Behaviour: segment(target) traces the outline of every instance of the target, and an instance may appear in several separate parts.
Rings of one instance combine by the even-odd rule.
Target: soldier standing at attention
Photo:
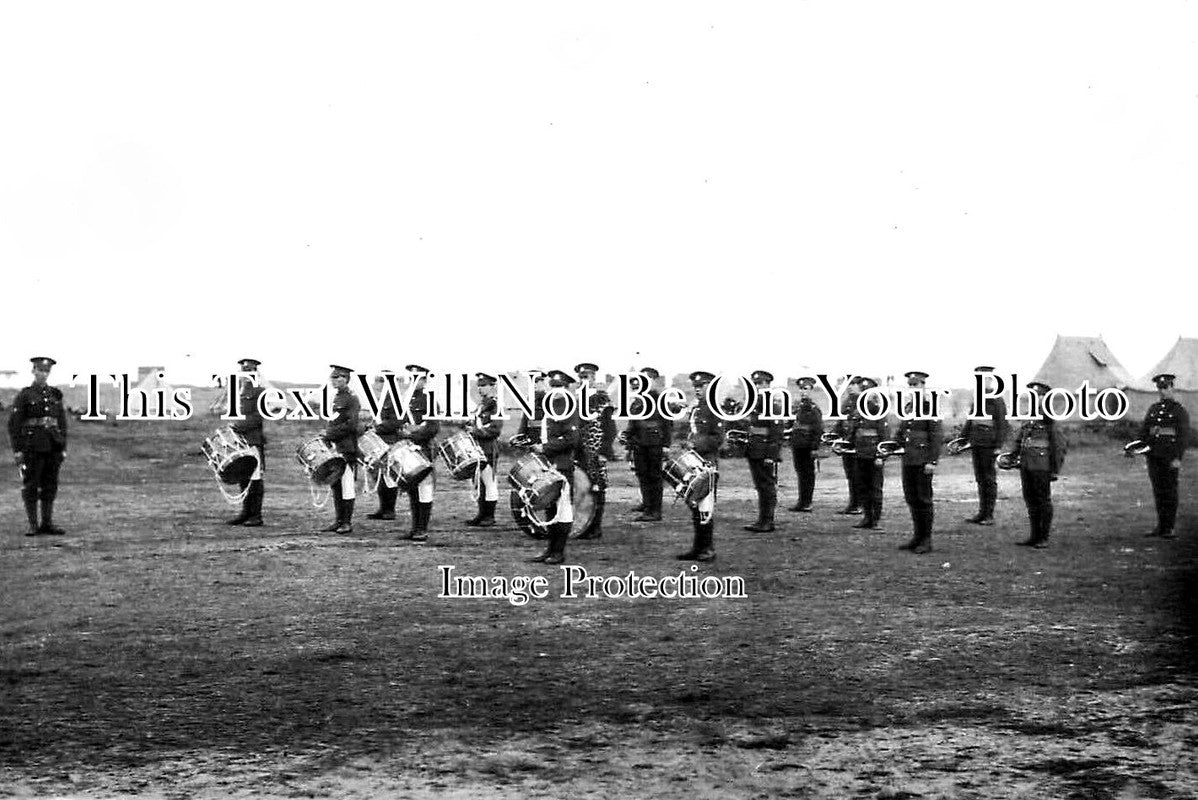
[[[464,523],[469,527],[492,527],[496,524],[494,515],[498,499],[498,487],[496,472],[499,453],[499,438],[502,432],[503,420],[497,418],[498,406],[496,395],[497,377],[484,373],[476,373],[476,383],[480,397],[478,406],[470,425],[467,429],[483,450],[486,462],[479,472],[479,486],[478,509],[476,516]]]
[[[930,552],[933,523],[933,477],[940,453],[942,422],[937,419],[917,419],[903,419],[899,427],[898,440],[904,448],[902,459],[902,484],[905,498],[911,513],[913,524],[913,535],[911,541],[899,548],[919,554]],[[922,393],[929,375],[919,370],[905,373],[910,388],[921,390],[921,394],[912,401],[913,407],[908,410],[908,417],[914,411],[927,412]]]
[[[1027,540],[1018,544],[1042,549],[1047,547],[1054,512],[1051,494],[1051,482],[1056,481],[1064,459],[1065,443],[1063,436],[1057,429],[1053,419],[1044,414],[1038,419],[1025,421],[1017,434],[1013,451],[1019,456],[1022,493],[1028,511],[1031,533]],[[1042,399],[1052,389],[1048,385],[1034,380],[1026,385]]]
[[[590,482],[594,505],[592,516],[577,538],[582,539],[597,539],[602,537],[602,521],[606,500],[606,490],[608,485],[607,462],[614,458],[613,446],[617,433],[613,407],[605,385],[597,381],[598,365],[584,361],[574,367],[581,383],[592,390],[589,399],[589,413],[581,421],[581,443],[577,453],[579,462]]]
[[[798,482],[798,502],[788,510],[795,512],[811,512],[815,479],[815,455],[818,450],[823,429],[823,417],[821,409],[811,398],[811,392],[815,385],[815,378],[803,377],[797,382],[799,398],[794,407],[793,412],[795,419],[789,431],[789,440]]]
[[[374,379],[374,390],[376,395],[381,393],[383,397],[379,410],[379,417],[374,427],[374,431],[385,444],[392,445],[398,442],[401,425],[395,404],[388,388],[388,376],[394,375],[390,370],[384,369]],[[399,490],[398,486],[388,486],[385,480],[380,479],[376,491],[379,503],[378,510],[366,516],[369,520],[394,520],[396,503]]]
[[[26,535],[63,535],[65,531],[53,524],[53,507],[59,485],[59,471],[67,450],[67,430],[66,411],[61,390],[48,384],[48,377],[56,360],[46,357],[33,357],[32,362],[33,383],[19,392],[14,399],[9,420],[9,434],[15,462],[20,468],[22,483],[22,495],[29,525]],[[38,520],[39,501],[41,509],[41,524]]]
[[[544,456],[566,480],[559,498],[545,513],[551,521],[548,527],[548,543],[545,551],[530,561],[551,564],[562,564],[565,559],[565,548],[573,523],[573,482],[576,451],[580,445],[580,434],[581,421],[576,407],[571,414],[557,420],[547,414],[542,421],[539,443],[533,446],[532,451]],[[553,370],[548,374],[551,389],[566,389],[575,381],[572,376],[560,370]],[[549,399],[558,401],[551,409],[562,412],[565,399],[556,396]]]
[[[708,371],[695,371],[689,375],[697,402],[689,410],[689,429],[686,446],[709,463],[713,470],[711,491],[691,509],[694,539],[690,550],[677,556],[677,560],[688,560],[708,562],[716,558],[713,542],[714,534],[714,514],[718,485],[718,462],[720,450],[724,442],[724,433],[721,420],[707,401],[706,388],[716,377]]]
[[[777,501],[777,471],[781,448],[784,423],[781,418],[784,412],[775,404],[767,406],[768,398],[762,393],[769,388],[775,376],[767,371],[759,370],[752,373],[751,378],[759,392],[757,404],[748,416],[748,437],[745,452],[758,500],[758,517],[754,524],[743,526],[745,530],[753,532],[770,532],[775,530],[775,512]],[[775,419],[767,419],[767,408],[773,411]]]
[[[360,401],[348,387],[352,372],[350,368],[331,364],[330,382],[336,391],[332,406],[332,418],[327,424],[324,437],[346,461],[346,467],[340,479],[332,485],[332,491],[336,520],[322,531],[343,534],[353,533],[352,519],[356,494],[356,467],[358,454],[357,441],[359,430]]]
[[[420,447],[426,458],[433,462],[432,444],[439,430],[439,422],[428,418],[434,410],[430,410],[424,388],[429,370],[416,364],[405,366],[416,385],[412,391],[407,410],[408,415],[398,436],[402,439],[409,439]],[[408,488],[408,494],[412,517],[412,527],[408,535],[402,538],[418,541],[426,541],[428,537],[427,531],[430,523],[434,496],[434,469],[430,471],[416,486]]]
[[[965,522],[985,526],[993,526],[997,494],[997,483],[995,457],[998,446],[1006,440],[1008,434],[1007,411],[1004,399],[1000,397],[988,400],[984,409],[973,409],[962,430],[961,437],[969,443],[973,470],[979,497],[979,511],[972,517],[966,518]],[[979,366],[974,369],[974,373],[983,373],[983,381],[988,382],[987,389],[992,385],[994,368],[990,366]],[[983,415],[981,419],[972,419],[977,414]]]
[[[1178,506],[1178,485],[1180,469],[1190,431],[1190,420],[1184,407],[1174,399],[1175,374],[1163,373],[1153,377],[1160,399],[1150,407],[1140,428],[1139,437],[1151,447],[1147,455],[1147,468],[1153,492],[1158,521],[1157,527],[1147,535],[1165,538],[1175,538],[1174,529]]]
[[[840,412],[843,417],[834,423],[833,432],[837,437],[851,442],[853,438],[853,418],[861,391],[861,377],[853,377],[847,387],[845,397],[841,404]],[[846,454],[841,456],[843,472],[848,486],[849,500],[845,508],[838,513],[842,515],[858,515],[862,513],[862,499],[859,495],[856,467],[856,455]]]
[[[533,394],[532,415],[524,415],[518,429],[518,434],[527,438],[528,442],[535,443],[540,441],[541,424],[543,417],[543,401],[546,394],[546,373],[542,370],[528,370],[533,383]]]
[[[872,402],[864,400],[864,392],[877,387],[877,382],[870,378],[861,378],[859,384],[862,394],[856,398],[855,409],[849,419],[849,428],[852,432],[855,462],[854,473],[857,479],[857,495],[863,506],[863,520],[852,527],[859,529],[879,529],[883,505],[884,471],[884,460],[878,456],[877,443],[889,439],[889,427],[885,419],[869,420],[862,415],[863,410],[868,410],[872,413],[878,411],[877,398],[871,398]]]
[[[634,522],[653,522],[662,520],[663,485],[662,466],[664,449],[670,444],[672,432],[672,422],[660,413],[659,400],[663,388],[659,371],[650,366],[639,370],[652,384],[648,391],[651,401],[634,400],[629,410],[634,414],[642,413],[642,404],[652,402],[651,414],[647,419],[630,419],[625,434],[625,440],[631,452],[634,471],[638,482],[642,501],[639,515]]]
[[[253,527],[264,525],[261,515],[264,496],[265,440],[263,419],[258,402],[264,390],[262,386],[256,386],[249,380],[242,380],[239,392],[239,414],[245,419],[235,420],[231,426],[233,431],[241,435],[248,444],[256,448],[259,458],[258,466],[254,473],[239,485],[245,495],[241,511],[238,516],[228,520],[226,524]],[[256,374],[261,362],[256,359],[246,358],[238,362],[241,373]]]

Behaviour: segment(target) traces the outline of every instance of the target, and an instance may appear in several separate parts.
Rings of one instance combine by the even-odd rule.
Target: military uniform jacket
[[[599,446],[598,453],[606,458],[615,459],[613,444],[617,437],[618,432],[614,417],[615,410],[606,391],[601,389],[590,395],[589,406],[590,413],[598,415],[597,423],[600,429]]]
[[[402,427],[395,405],[390,394],[385,394],[379,412],[379,416],[374,428],[375,433],[387,444],[393,444],[399,441],[399,433]]]
[[[1149,409],[1141,426],[1138,438],[1147,442],[1151,446],[1147,458],[1170,461],[1182,458],[1186,449],[1190,428],[1190,421],[1186,409],[1174,399],[1162,399],[1153,404]]]
[[[498,405],[496,397],[484,398],[475,413],[474,419],[469,431],[484,451],[489,463],[494,464],[498,458],[499,450],[499,440],[503,427],[503,420],[495,418],[498,413]]]
[[[529,438],[534,443],[540,442],[541,436],[541,424],[543,416],[543,404],[546,393],[539,390],[534,392],[532,416],[525,415],[520,424],[518,433]]]
[[[837,420],[834,425],[832,430],[837,437],[851,441],[853,437],[853,417],[857,408],[857,397],[846,397],[841,404],[841,412],[842,418]]]
[[[1007,412],[1005,401],[1001,398],[993,398],[987,404],[987,409],[990,413],[989,418],[979,419],[967,419],[961,434],[973,447],[996,448],[1007,438],[1009,426],[1007,422]]]
[[[576,452],[581,442],[581,417],[575,412],[566,418],[558,420],[548,417],[542,419],[542,454],[559,470],[566,472],[572,470]]]
[[[858,406],[853,411],[848,419],[849,427],[851,431],[851,440],[856,451],[856,458],[872,459],[877,457],[877,444],[881,441],[889,439],[889,424],[885,419],[873,420],[867,420],[861,414],[861,410]]]
[[[818,448],[823,430],[823,418],[822,411],[816,403],[809,399],[801,399],[794,405],[794,413],[795,419],[791,427],[790,442],[792,449],[799,450],[809,450]]]
[[[412,393],[408,406],[408,410],[410,417],[410,426],[404,429],[411,441],[420,446],[426,456],[432,459],[432,444],[439,431],[439,423],[434,420],[426,419],[429,415],[427,395],[422,390],[417,390]]]
[[[1015,439],[1015,452],[1020,453],[1021,469],[1031,472],[1048,472],[1054,475],[1058,474],[1063,464],[1066,446],[1064,437],[1050,417],[1044,417],[1040,419],[1024,421]]]
[[[264,446],[266,442],[264,431],[264,422],[258,406],[258,400],[264,391],[264,387],[256,387],[245,380],[239,395],[239,410],[244,419],[233,421],[231,428],[243,437],[249,445]]]
[[[324,436],[342,456],[351,459],[357,456],[357,440],[359,433],[359,424],[360,402],[355,394],[346,387],[338,390],[334,398],[332,408],[333,418],[328,422]]]
[[[779,459],[783,439],[784,421],[780,419],[766,419],[763,411],[756,408],[747,415],[749,437],[746,445],[745,454],[748,459]],[[784,413],[776,402],[773,407],[777,415]]]
[[[904,445],[903,465],[923,465],[937,463],[940,455],[942,435],[942,422],[938,420],[901,420],[897,439]]]
[[[34,453],[65,450],[67,440],[67,426],[66,411],[61,390],[48,384],[40,386],[35,384],[21,390],[14,399],[9,421],[9,435],[12,448],[15,452]]]
[[[654,390],[650,390],[649,394],[652,399],[653,406],[651,415],[647,418],[642,420],[633,419],[629,420],[626,433],[628,445],[635,447],[666,447],[671,443],[672,429],[672,422],[661,414],[658,405],[661,392]],[[634,413],[640,413],[646,401],[638,397],[631,406],[630,410]]]
[[[724,442],[724,432],[722,420],[718,417],[703,398],[690,408],[689,417],[689,426],[687,445],[703,458],[712,463],[718,462],[719,452]]]

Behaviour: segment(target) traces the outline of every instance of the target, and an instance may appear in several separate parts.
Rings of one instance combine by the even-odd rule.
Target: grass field
[[[935,552],[922,557],[895,550],[910,534],[896,467],[887,467],[885,533],[861,533],[836,513],[846,497],[838,463],[824,461],[813,515],[781,512],[775,534],[744,533],[756,507],[744,462],[723,463],[714,562],[702,573],[744,577],[748,599],[561,599],[559,569],[524,563],[542,546],[515,530],[500,503],[501,528],[477,531],[459,524],[474,511],[467,486],[440,475],[430,541],[423,546],[395,541],[408,522],[370,522],[373,498],[358,499],[355,536],[316,533],[332,512],[315,510],[291,453],[307,429],[294,423],[270,431],[265,528],[243,529],[220,524],[230,513],[197,449],[208,427],[192,422],[76,425],[57,515],[69,536],[25,538],[15,468],[3,477],[0,794],[16,796],[280,797],[593,797],[1166,798],[1198,795],[1198,545],[1193,464],[1184,472],[1178,541],[1144,539],[1155,518],[1143,463],[1118,458],[1118,442],[1075,448],[1054,491],[1058,507],[1050,550],[1015,547],[1028,531],[1016,475],[1000,474],[999,526],[985,530],[959,522],[976,507],[967,459],[946,459],[937,478]],[[571,543],[566,555],[595,575],[675,575],[690,538],[689,514],[676,504],[659,526],[631,524],[634,480],[623,463],[615,464],[603,540]],[[439,599],[439,566],[445,563],[471,575],[547,575],[550,597],[517,607],[501,599]],[[795,501],[793,469],[782,469],[781,508]]]

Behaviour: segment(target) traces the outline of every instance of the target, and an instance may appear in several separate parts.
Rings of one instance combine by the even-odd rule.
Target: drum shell
[[[433,469],[432,463],[427,457],[420,446],[406,439],[390,446],[383,463],[389,481],[402,488],[408,488],[421,482]]]
[[[376,470],[385,465],[387,456],[389,452],[389,446],[378,433],[372,430],[367,430],[358,439],[359,460],[367,469]]]
[[[536,510],[543,510],[556,502],[561,496],[564,484],[563,477],[546,459],[536,454],[527,454],[514,464],[508,475],[509,485],[527,499],[527,504]]]
[[[463,480],[472,477],[479,466],[486,463],[486,454],[476,440],[467,431],[462,431],[455,434],[439,445],[438,449],[447,468],[453,478],[457,480]]]
[[[324,485],[331,485],[340,480],[346,468],[346,460],[327,442],[321,437],[316,437],[303,443],[297,448],[296,457],[299,464],[304,467],[313,483]]]
[[[703,458],[693,451],[687,450],[669,459],[663,465],[662,472],[663,478],[688,505],[695,506],[711,492],[713,487],[713,469]]]
[[[201,449],[218,479],[225,484],[239,484],[249,481],[259,465],[259,457],[256,449],[247,442],[245,438],[230,428],[226,428],[217,431],[202,443]]]

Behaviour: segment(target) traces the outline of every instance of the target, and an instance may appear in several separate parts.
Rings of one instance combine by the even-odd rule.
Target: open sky
[[[1030,374],[1058,334],[1102,335],[1134,376],[1150,368],[1179,335],[1196,336],[1193,269],[1198,263],[1198,2],[554,3],[10,3],[0,6],[0,249],[5,298],[0,367],[27,372],[29,356],[46,353],[61,361],[55,377],[163,364],[176,382],[200,380],[250,354],[273,379],[320,381],[333,361],[366,371],[417,361],[439,370],[549,368],[592,359],[611,371],[649,364],[668,369],[897,372],[922,367],[941,385],[963,385],[979,361]]]

